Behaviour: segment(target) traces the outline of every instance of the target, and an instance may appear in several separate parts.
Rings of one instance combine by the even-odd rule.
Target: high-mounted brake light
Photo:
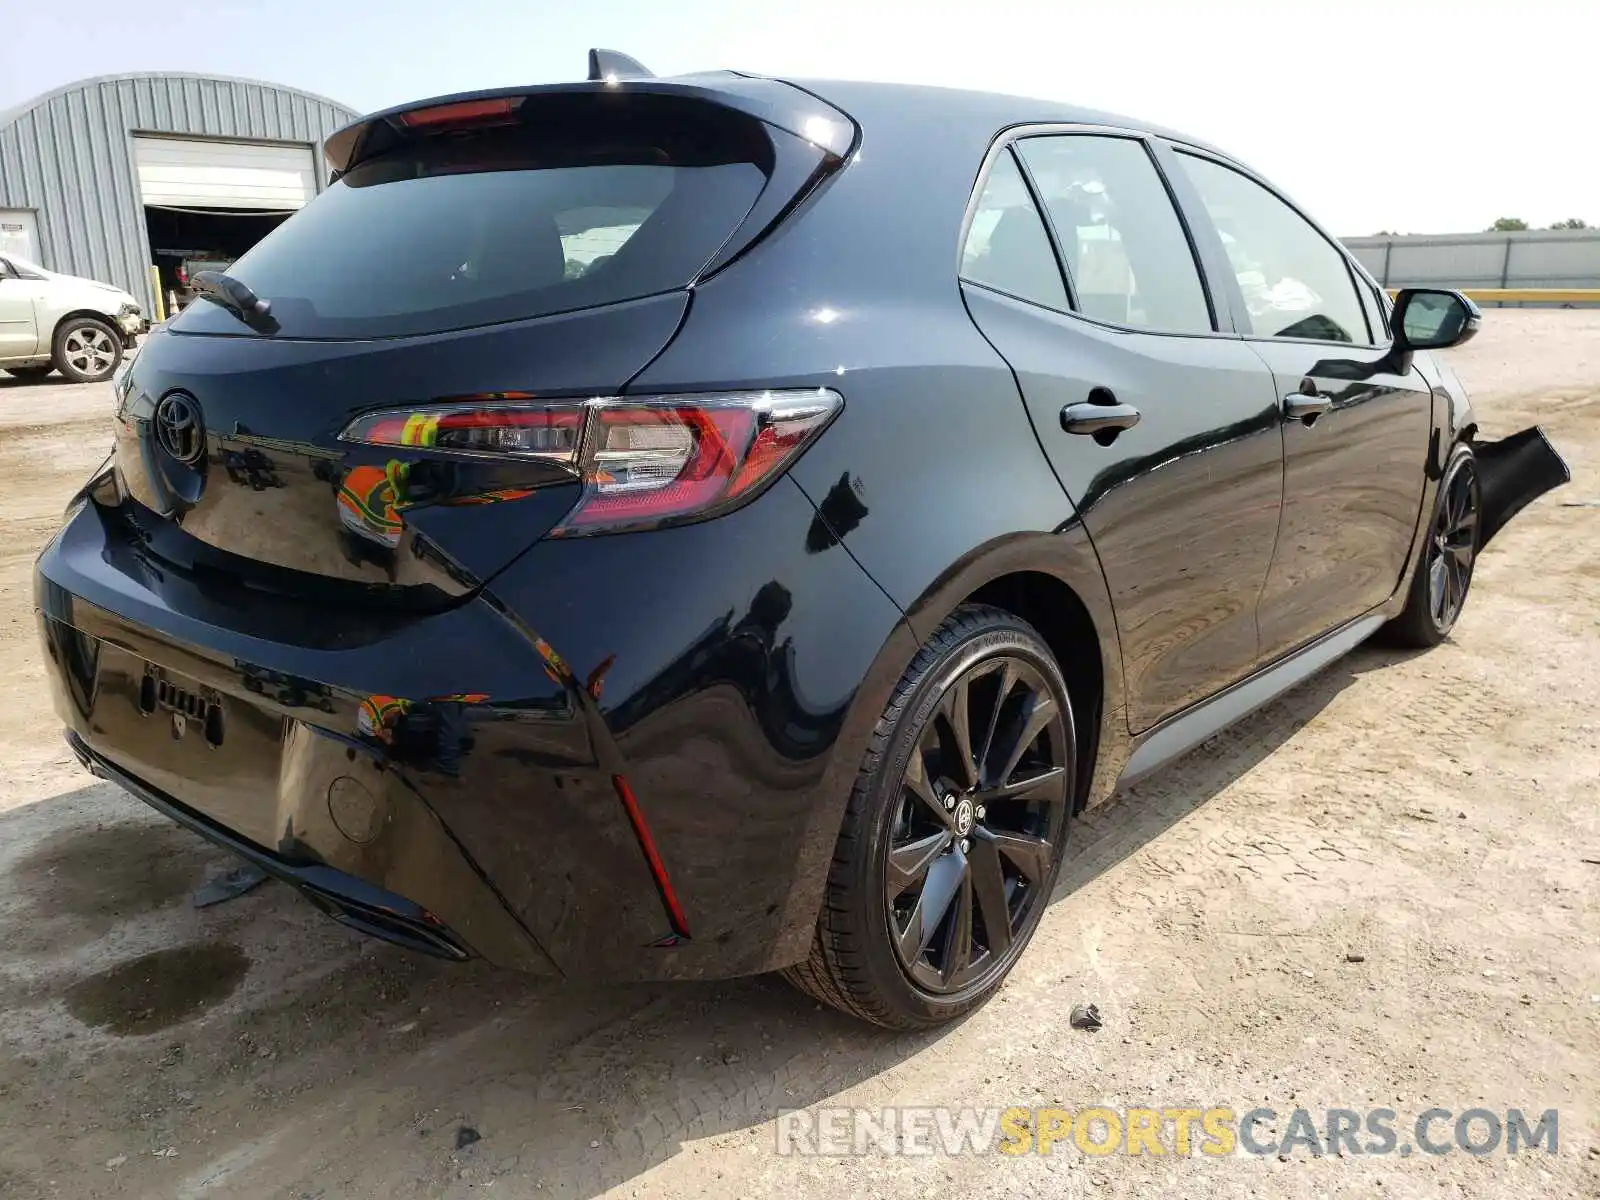
[[[396,119],[409,128],[421,128],[495,123],[511,116],[522,103],[523,97],[498,97],[456,102],[419,109],[399,114]]]
[[[784,470],[833,418],[844,402],[836,391],[822,389],[770,390],[703,395],[608,398],[565,402],[506,396],[371,413],[355,419],[339,436],[347,442],[513,460],[535,460],[568,467],[584,486],[579,501],[549,536],[572,536],[678,523],[720,514],[744,503]]]

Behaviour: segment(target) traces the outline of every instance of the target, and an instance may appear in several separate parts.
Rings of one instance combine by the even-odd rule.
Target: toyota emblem
[[[154,417],[156,439],[167,453],[184,464],[195,465],[204,458],[206,451],[205,431],[198,403],[190,396],[175,392],[164,397],[157,406]]]

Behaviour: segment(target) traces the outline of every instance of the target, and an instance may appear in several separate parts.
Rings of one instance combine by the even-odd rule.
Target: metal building
[[[1385,287],[1429,286],[1471,289],[1555,289],[1559,291],[1600,289],[1600,230],[1537,230],[1441,235],[1385,235],[1345,238],[1344,243]],[[1567,298],[1546,303],[1582,303]]]
[[[322,140],[359,114],[324,97],[266,83],[186,74],[141,73],[96,78],[67,85],[0,115],[0,251],[13,253],[50,269],[118,285],[142,298],[147,313],[156,313],[156,274],[165,297],[181,284],[186,263],[233,259],[326,186]]]

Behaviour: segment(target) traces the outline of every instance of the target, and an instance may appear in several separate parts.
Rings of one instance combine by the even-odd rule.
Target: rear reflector
[[[829,388],[553,402],[503,398],[460,401],[405,410],[387,410],[358,417],[340,434],[342,440],[377,446],[406,447],[479,457],[542,461],[568,467],[584,487],[580,500],[549,536],[568,536],[650,527],[714,516],[744,503],[777,477],[830,422],[844,401]]]
[[[648,866],[673,932],[679,937],[686,939],[690,936],[685,914],[678,899],[638,802],[626,778],[620,774],[613,776],[613,784],[630,822]]]

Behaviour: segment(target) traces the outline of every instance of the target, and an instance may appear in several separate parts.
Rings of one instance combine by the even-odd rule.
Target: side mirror
[[[1461,293],[1449,290],[1416,288],[1401,290],[1396,299],[1391,319],[1396,349],[1417,350],[1441,349],[1461,345],[1476,335],[1482,315],[1477,306]]]

